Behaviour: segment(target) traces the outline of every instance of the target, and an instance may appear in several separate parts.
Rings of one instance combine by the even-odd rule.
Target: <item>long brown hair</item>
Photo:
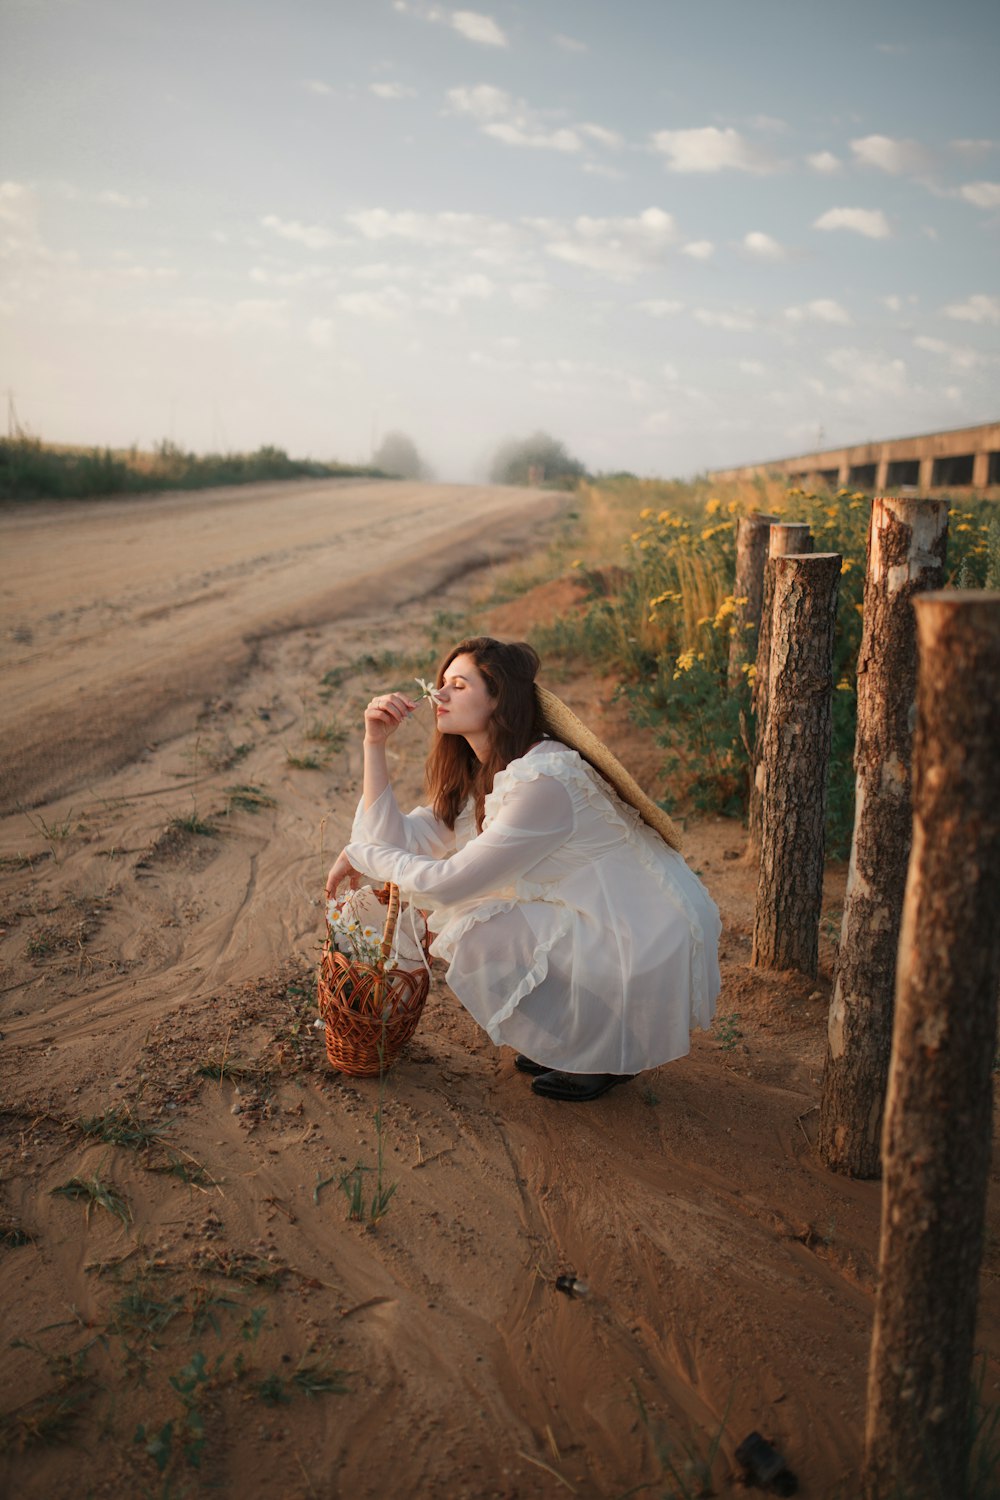
[[[453,647],[437,672],[436,685],[441,688],[447,668],[459,655],[470,655],[484,679],[494,706],[488,727],[490,746],[487,760],[481,763],[465,738],[456,734],[438,734],[426,763],[427,787],[435,815],[453,829],[458,815],[470,796],[474,801],[477,829],[482,827],[485,798],[492,789],[494,778],[509,762],[524,754],[545,732],[533,684],[539,665],[539,657],[532,647],[524,642],[505,643],[486,636],[467,639]]]

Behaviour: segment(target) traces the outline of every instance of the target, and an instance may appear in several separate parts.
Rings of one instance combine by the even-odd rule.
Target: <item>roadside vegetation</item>
[[[826,848],[835,857],[848,853],[853,821],[854,774],[852,764],[856,722],[856,662],[859,647],[870,497],[856,490],[814,493],[778,481],[721,485],[651,481],[622,476],[581,483],[564,535],[527,584],[569,571],[579,583],[579,605],[531,636],[547,665],[584,663],[615,681],[615,695],[626,698],[633,719],[655,730],[671,779],[669,807],[741,815],[746,809],[751,732],[750,699],[754,669],[751,665],[735,694],[726,687],[734,610],[735,536],[738,517],[755,510],[810,524],[817,552],[839,552],[843,558],[835,646],[835,684]],[[952,502],[947,567],[949,585],[966,587],[1000,586],[1000,509],[994,501],[964,499]]]
[[[168,440],[161,443],[151,452],[139,450],[83,449],[49,446],[34,438],[21,437],[0,441],[0,500],[72,499],[175,490],[184,490],[305,477],[389,477],[382,469],[290,458],[283,449],[265,445],[254,452],[199,455],[185,452]]]

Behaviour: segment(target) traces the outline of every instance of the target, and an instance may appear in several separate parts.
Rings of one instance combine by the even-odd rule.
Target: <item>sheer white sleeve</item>
[[[505,798],[497,814],[484,831],[447,860],[404,852],[372,841],[352,841],[345,852],[353,865],[371,876],[395,883],[410,894],[427,896],[433,901],[447,906],[507,887],[562,845],[572,832],[574,820],[572,798],[563,784],[553,777],[541,776],[533,781],[516,785]]]
[[[351,834],[352,842],[373,843],[390,846],[408,853],[442,858],[456,849],[456,834],[436,817],[429,807],[418,807],[408,814],[401,813],[391,786],[387,786],[369,809],[365,810],[363,798],[359,803]]]

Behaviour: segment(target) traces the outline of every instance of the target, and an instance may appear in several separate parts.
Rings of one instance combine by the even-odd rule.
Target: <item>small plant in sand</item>
[[[714,1033],[719,1044],[720,1050],[727,1052],[734,1051],[743,1034],[738,1025],[741,1018],[740,1013],[733,1012],[723,1016],[717,1017],[713,1026]]]
[[[99,1207],[116,1217],[126,1226],[132,1221],[131,1209],[125,1197],[112,1185],[100,1178],[100,1167],[92,1178],[73,1177],[66,1183],[52,1190],[52,1195],[81,1199],[86,1203],[86,1217],[89,1224],[94,1207]]]
[[[250,784],[229,786],[225,789],[227,797],[227,813],[231,813],[235,808],[254,813],[277,806],[276,800],[257,786]]]
[[[218,830],[213,823],[200,817],[196,811],[192,811],[189,815],[172,818],[168,825],[168,831],[180,834],[188,834],[201,837],[214,837],[218,835]]]
[[[318,771],[324,769],[323,762],[314,754],[310,753],[302,755],[296,755],[289,751],[286,754],[286,764],[291,769],[313,770]]]
[[[348,737],[347,732],[336,719],[328,721],[314,720],[306,731],[305,737],[309,740],[321,743],[326,747],[328,753],[334,753],[340,751],[346,743]]]

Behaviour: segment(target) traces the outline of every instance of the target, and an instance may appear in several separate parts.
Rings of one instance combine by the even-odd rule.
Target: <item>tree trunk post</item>
[[[769,528],[779,518],[761,513],[753,513],[739,519],[737,530],[734,592],[735,608],[733,614],[727,679],[730,692],[735,691],[742,678],[744,664],[754,659],[756,650],[756,633],[761,617],[764,566],[767,555]]]
[[[842,558],[840,554],[784,555],[774,558],[774,596],[768,678],[768,710],[763,749],[764,770],[761,856],[757,886],[751,967],[794,968],[813,977],[817,973],[824,856],[826,793],[832,714],[834,628]]]
[[[1000,956],[1000,594],[975,590],[922,594],[915,599],[919,662],[914,767],[913,832],[897,964],[896,1008],[883,1144],[883,1188],[879,1282],[870,1358],[863,1490],[867,1500],[903,1493],[911,1500],[971,1500],[967,1486],[971,1368],[991,1138],[992,1082]]]
[[[767,559],[764,572],[761,615],[758,635],[756,664],[751,701],[754,724],[754,741],[750,759],[747,858],[754,858],[759,854],[761,826],[763,773],[761,763],[768,697],[768,670],[770,651],[774,580],[771,560],[777,556],[809,554],[813,552],[813,540],[808,523],[778,523],[770,525]]]
[[[883,1107],[890,1055],[897,949],[912,830],[911,759],[917,676],[916,627],[912,601],[916,594],[943,586],[949,503],[943,500],[874,498],[869,526],[862,639],[857,668],[858,716],[854,763],[856,778],[855,819],[833,998],[830,1009],[818,1141],[819,1153],[827,1167],[866,1179],[879,1176]]]

